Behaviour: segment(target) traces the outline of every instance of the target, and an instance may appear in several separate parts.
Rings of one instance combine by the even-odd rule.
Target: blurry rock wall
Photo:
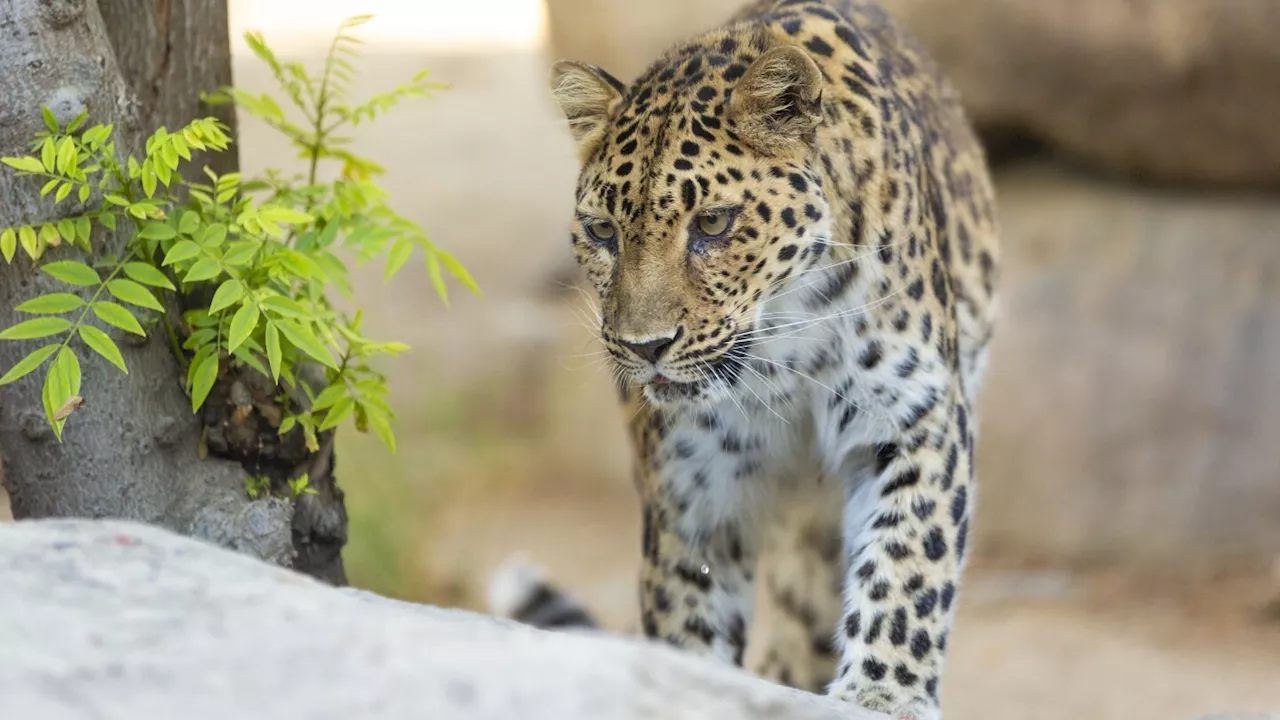
[[[1201,569],[1226,563],[1259,566],[1280,554],[1280,202],[1270,193],[1280,185],[1280,42],[1280,2],[1252,0],[884,0],[887,7],[925,43],[963,92],[971,115],[993,151],[1008,146],[1041,148],[1037,159],[1000,164],[997,174],[1005,248],[1004,312],[982,411],[979,547],[992,554],[1053,562],[1135,562],[1173,570]],[[740,4],[735,0],[548,0],[552,56],[596,62],[625,81],[632,79],[671,42],[720,22]]]

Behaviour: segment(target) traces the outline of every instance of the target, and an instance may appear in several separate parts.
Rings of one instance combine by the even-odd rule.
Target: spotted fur
[[[939,691],[973,516],[976,403],[997,308],[998,228],[985,159],[953,90],[919,46],[874,3],[864,0],[765,0],[747,5],[725,25],[674,47],[628,88],[599,68],[568,61],[554,66],[553,91],[570,124],[581,162],[572,245],[600,299],[601,338],[617,365],[620,395],[627,407],[643,509],[642,624],[646,635],[726,662],[743,663],[757,571],[782,618],[767,638],[756,672],[781,682],[826,693],[864,707],[920,720],[940,718]]]

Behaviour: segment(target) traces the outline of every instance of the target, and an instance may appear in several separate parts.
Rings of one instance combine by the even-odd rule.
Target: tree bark
[[[261,403],[275,393],[258,379],[228,370],[197,416],[181,383],[182,368],[160,330],[145,339],[127,337],[93,318],[92,322],[118,342],[130,372],[126,375],[77,341],[85,403],[68,421],[60,444],[44,416],[41,399],[42,371],[0,388],[0,450],[4,463],[3,477],[16,519],[61,516],[136,519],[207,540],[339,584],[346,584],[340,552],[346,536],[346,513],[333,477],[333,435],[321,435],[319,452],[306,451],[297,432],[279,438],[270,420],[279,414]],[[88,109],[90,123],[114,123],[118,152],[140,155],[146,137],[161,125],[174,130],[196,117],[215,115],[234,129],[234,113],[229,107],[211,108],[200,103],[199,94],[232,83],[226,0],[0,0],[0,155],[21,155],[42,124],[40,106],[48,106],[62,124]],[[68,202],[56,208],[39,194],[39,183],[0,168],[0,226],[37,223],[81,213],[85,209]],[[11,266],[0,262],[0,329],[25,319],[14,306],[44,292],[73,290],[43,274],[20,252]],[[251,500],[244,489],[247,474],[268,475],[277,491],[301,471],[308,471],[317,495],[304,495],[296,501],[273,497]],[[193,180],[205,163],[220,174],[237,169],[235,152],[199,157],[185,169]],[[8,369],[37,346],[30,341],[0,341],[0,371]],[[95,228],[93,242],[96,253],[119,252],[127,238]],[[74,256],[79,252],[65,246],[48,250],[41,263]],[[182,308],[170,302],[169,317],[176,321]]]

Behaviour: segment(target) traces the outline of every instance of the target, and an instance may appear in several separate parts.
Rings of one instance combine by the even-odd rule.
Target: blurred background
[[[1004,309],[982,407],[975,551],[943,693],[949,719],[1187,719],[1208,713],[1280,711],[1280,140],[1279,2],[1256,0],[886,0],[885,5],[920,37],[959,86],[993,158],[1004,230]],[[252,92],[275,92],[270,76],[239,39],[244,30],[260,30],[281,55],[316,62],[340,19],[370,12],[358,94],[378,93],[426,68],[450,89],[393,111],[357,138],[356,149],[385,164],[392,202],[467,265],[485,293],[482,299],[455,292],[449,309],[436,300],[425,272],[412,266],[384,285],[380,267],[365,268],[357,290],[372,336],[407,341],[414,350],[389,365],[401,449],[393,457],[373,438],[341,432],[337,472],[352,516],[346,561],[352,584],[410,600],[480,609],[487,575],[502,558],[521,550],[597,611],[613,630],[635,632],[639,523],[620,416],[592,343],[565,239],[576,167],[569,138],[546,90],[547,65],[562,56],[594,62],[629,81],[669,43],[723,20],[739,3],[729,0],[231,0],[236,83]],[[247,174],[296,163],[270,130],[242,117],[239,157]]]

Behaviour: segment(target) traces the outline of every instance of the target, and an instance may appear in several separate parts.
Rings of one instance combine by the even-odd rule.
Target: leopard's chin
[[[691,382],[665,381],[651,382],[642,385],[645,399],[655,406],[672,406],[694,404],[699,404],[707,401],[708,397],[712,392],[711,382],[706,380]]]

